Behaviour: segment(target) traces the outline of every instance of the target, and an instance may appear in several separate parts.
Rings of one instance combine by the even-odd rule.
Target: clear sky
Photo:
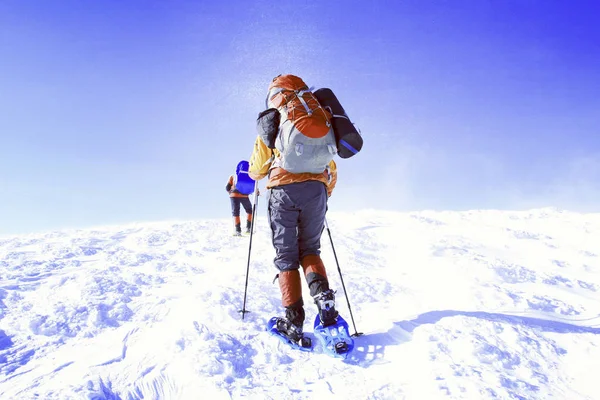
[[[364,136],[364,148],[355,158],[338,160],[339,184],[330,201],[330,208],[341,211],[363,208],[406,210],[556,207],[580,211],[600,211],[600,7],[597,1],[465,1],[168,1],[35,1],[5,0],[0,3],[0,235],[138,221],[229,217],[230,205],[224,186],[238,161],[249,158],[255,136],[255,118],[262,109],[269,80],[281,73],[299,74],[310,86],[332,88]],[[264,216],[265,196],[261,197],[258,211]]]

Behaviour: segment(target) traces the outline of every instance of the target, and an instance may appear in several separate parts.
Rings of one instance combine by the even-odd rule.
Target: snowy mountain
[[[245,319],[241,320],[249,239],[232,237],[229,219],[138,224],[0,238],[0,399],[295,399],[330,398],[351,399],[600,399],[598,376],[600,368],[600,215],[542,209],[523,212],[484,211],[399,213],[376,211],[329,214],[329,224],[357,330],[365,334],[356,339],[356,348],[346,360],[334,359],[318,351],[307,353],[292,350],[263,331],[267,320],[280,312],[280,299],[267,222],[259,216],[253,239]],[[336,295],[338,309],[354,329],[327,233],[323,234],[322,253]],[[308,333],[316,311],[304,284]]]

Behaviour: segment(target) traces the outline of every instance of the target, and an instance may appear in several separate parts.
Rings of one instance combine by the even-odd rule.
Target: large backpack
[[[322,173],[337,153],[336,141],[330,120],[331,116],[329,112],[322,107],[302,79],[293,75],[278,75],[270,84],[267,99],[267,107],[279,111],[279,127],[278,132],[271,146],[279,150],[280,156],[273,161],[273,166],[280,167],[292,173]]]
[[[234,181],[233,185],[236,191],[243,194],[248,195],[254,191],[255,187],[255,181],[250,177],[248,173],[249,169],[249,162],[244,160],[243,160],[238,163],[234,177]]]

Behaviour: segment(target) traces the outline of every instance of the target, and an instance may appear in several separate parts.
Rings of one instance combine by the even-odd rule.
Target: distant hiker
[[[333,158],[337,151],[335,137],[330,121],[331,116],[328,111],[322,108],[302,79],[293,75],[280,75],[273,79],[268,89],[267,110],[260,113],[257,123],[258,134],[250,160],[249,176],[257,181],[268,176],[268,218],[272,233],[272,243],[276,252],[274,263],[279,271],[278,277],[285,317],[277,320],[277,329],[295,342],[302,340],[305,315],[299,269],[301,266],[312,297],[316,303],[323,326],[335,324],[338,316],[335,306],[335,292],[331,290],[324,265],[320,257],[320,241],[324,226],[328,198],[334,189],[337,178],[336,165]]]
[[[253,192],[255,188],[255,182],[248,176],[248,161],[241,160],[236,167],[236,173],[230,176],[226,186],[226,190],[229,194],[234,222],[234,236],[241,236],[240,204],[243,207],[247,215],[245,233],[249,235],[252,224],[252,205],[248,195]]]

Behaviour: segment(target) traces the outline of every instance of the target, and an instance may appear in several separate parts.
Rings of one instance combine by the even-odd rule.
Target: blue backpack
[[[242,159],[238,164],[236,168],[236,172],[234,176],[234,187],[238,192],[243,194],[248,195],[254,192],[255,186],[255,181],[250,177],[248,173],[249,169],[249,162]]]

